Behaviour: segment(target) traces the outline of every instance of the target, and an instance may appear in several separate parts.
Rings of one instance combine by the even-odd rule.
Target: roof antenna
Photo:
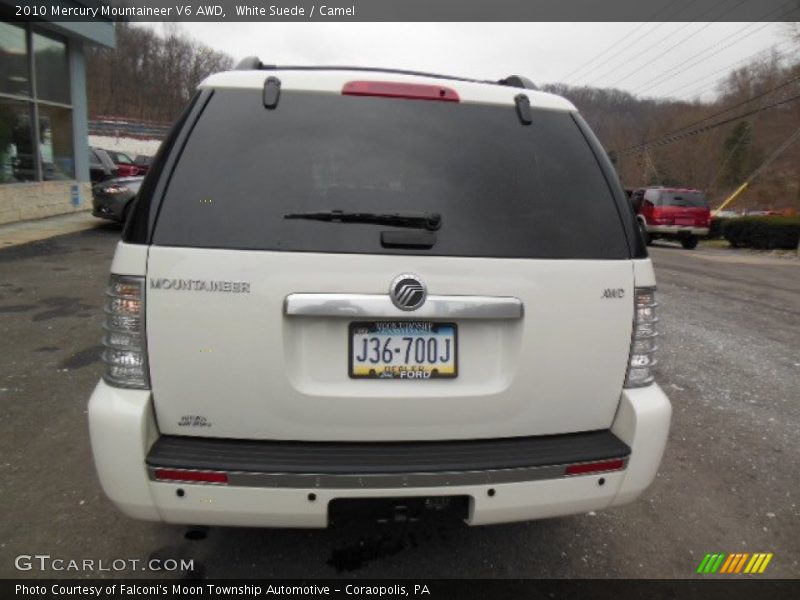
[[[244,58],[236,65],[235,70],[260,70],[263,65],[261,61],[258,57],[254,56],[249,56]]]

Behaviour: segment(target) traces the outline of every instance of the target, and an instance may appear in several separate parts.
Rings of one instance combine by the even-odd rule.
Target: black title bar
[[[86,598],[103,599],[141,598],[186,599],[208,598],[213,599],[236,598],[240,599],[300,598],[308,599],[393,600],[415,598],[421,600],[468,600],[472,598],[543,600],[569,600],[574,599],[611,600],[631,599],[652,600],[751,600],[765,598],[772,600],[793,600],[800,597],[800,580],[773,580],[750,577],[712,578],[705,579],[663,580],[588,579],[562,580],[479,579],[472,580],[185,580],[151,579],[125,580],[101,579],[0,580],[0,597],[7,599],[15,598],[72,599]]]
[[[678,22],[701,21],[728,22],[783,22],[800,21],[800,0],[750,0],[723,2],[716,0],[662,0],[645,2],[641,0],[255,0],[6,0],[0,0],[4,20],[28,21],[35,20],[84,22],[93,20],[237,22],[273,21],[358,22],[506,22],[631,22],[650,21]]]

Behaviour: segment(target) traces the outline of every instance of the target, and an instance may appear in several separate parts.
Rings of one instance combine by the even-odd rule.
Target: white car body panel
[[[671,409],[669,401],[657,384],[623,392],[618,413],[610,429],[633,449],[625,471],[544,480],[490,485],[449,486],[379,489],[266,488],[159,482],[148,481],[144,464],[148,450],[158,434],[149,391],[115,389],[100,381],[89,402],[90,434],[99,478],[106,494],[123,513],[138,519],[200,525],[320,528],[328,526],[328,501],[337,498],[446,496],[465,495],[471,497],[468,525],[482,525],[553,517],[602,509],[630,502],[641,494],[655,478],[667,438]],[[313,502],[308,498],[311,492],[317,497]]]
[[[149,374],[149,389],[126,389],[99,382],[88,403],[89,428],[95,463],[103,491],[122,512],[134,518],[180,524],[233,526],[326,527],[331,499],[468,496],[468,524],[477,525],[552,517],[608,508],[635,499],[653,482],[667,441],[671,411],[670,402],[656,383],[633,389],[624,388],[633,332],[635,287],[655,287],[654,267],[648,258],[604,260],[490,258],[391,254],[346,254],[154,246],[148,243],[119,243],[111,267],[112,274],[145,278],[144,327],[133,332]],[[183,465],[184,454],[164,468],[177,470],[165,477],[149,452],[163,441],[234,445],[238,453],[242,440],[293,440],[303,452],[305,442],[342,442],[346,451],[361,442],[479,441],[581,433],[610,437],[619,447],[616,454],[561,460],[550,455],[540,477],[493,462],[488,469],[408,471],[404,461],[398,479],[362,480],[384,472],[363,470],[347,479],[323,479],[325,465],[301,474],[310,478],[292,486],[287,481],[291,468],[264,472],[275,485],[238,485],[233,467]],[[458,327],[458,375],[455,379],[409,380],[350,379],[348,372],[349,322],[397,319],[455,322]],[[288,69],[226,72],[209,77],[199,87],[262,89],[267,76],[279,76],[282,90],[339,94],[346,82],[362,80],[429,84],[454,89],[462,102],[515,106],[514,97],[523,92],[535,109],[576,112],[571,102],[551,94],[508,86],[379,71]],[[505,302],[506,312],[488,318],[477,309],[467,318],[431,318],[432,305],[408,312],[393,308],[388,299],[389,284],[401,273],[416,273],[438,303],[466,296]],[[287,313],[287,297],[296,294],[368,294],[377,314],[350,317]],[[223,483],[189,483],[180,474],[209,472],[210,467],[226,475]],[[163,281],[229,282],[210,291]],[[407,475],[437,475],[408,487]],[[259,475],[258,468],[244,465],[238,475]],[[491,480],[489,473],[514,474],[513,478]]]
[[[631,332],[633,273],[630,261],[528,260],[382,255],[349,255],[151,247],[148,257],[147,324],[151,379],[160,431],[168,434],[257,439],[310,440],[411,440],[466,439],[541,435],[609,428],[615,412],[626,368]],[[387,294],[391,279],[407,270],[418,274],[426,283],[430,294],[500,296],[514,295],[524,303],[524,316],[516,320],[458,320],[458,377],[451,380],[353,380],[348,377],[348,318],[285,317],[284,300],[289,294],[305,292]],[[248,281],[250,293],[234,293],[155,289],[152,282],[161,278]],[[181,426],[185,416],[201,416],[208,427]],[[622,298],[602,298],[605,288],[625,290]],[[414,319],[414,313],[397,310],[397,318]]]

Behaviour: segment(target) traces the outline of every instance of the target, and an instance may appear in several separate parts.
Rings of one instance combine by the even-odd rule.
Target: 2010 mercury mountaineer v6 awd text
[[[90,438],[102,488],[120,510],[136,518],[200,525],[326,527],[333,505],[400,500],[436,507],[452,502],[473,525],[551,517],[614,506],[634,499],[653,481],[665,446],[671,413],[670,402],[652,378],[657,336],[654,273],[635,219],[605,152],[570,101],[538,91],[521,76],[493,82],[388,70],[349,68],[269,67],[247,58],[239,70],[210,76],[167,137],[145,180],[114,256],[105,307],[104,376],[89,401]]]

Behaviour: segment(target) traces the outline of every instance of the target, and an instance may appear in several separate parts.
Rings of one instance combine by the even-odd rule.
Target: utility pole
[[[757,176],[763,172],[776,158],[788,148],[798,139],[800,139],[800,127],[798,127],[791,136],[780,145],[730,196],[723,201],[721,205],[714,210],[715,214],[723,209],[743,193]]]

